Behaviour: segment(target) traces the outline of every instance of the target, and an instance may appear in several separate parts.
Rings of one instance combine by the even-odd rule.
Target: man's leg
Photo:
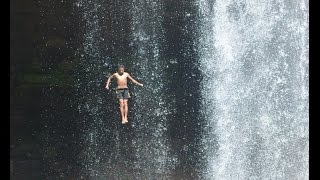
[[[120,110],[122,119],[122,124],[124,124],[125,120],[125,112],[124,99],[119,99],[119,103],[120,107],[119,106]]]
[[[128,99],[124,99],[123,101],[124,107],[124,121],[127,122],[128,122],[128,116],[127,118],[128,112]]]

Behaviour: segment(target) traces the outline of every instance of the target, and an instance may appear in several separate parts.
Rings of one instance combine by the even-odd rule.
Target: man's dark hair
[[[124,65],[120,64],[118,67],[118,69],[123,68],[124,68]]]

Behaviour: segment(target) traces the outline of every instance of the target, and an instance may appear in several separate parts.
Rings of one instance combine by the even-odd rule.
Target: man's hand
[[[107,86],[105,86],[106,90],[109,90],[109,86],[105,85]]]

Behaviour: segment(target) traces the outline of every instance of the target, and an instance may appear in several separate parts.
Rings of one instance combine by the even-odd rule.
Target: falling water
[[[117,1],[111,2],[95,0],[88,3],[80,0],[75,3],[75,7],[80,14],[83,25],[83,45],[79,52],[81,58],[79,78],[78,87],[83,100],[78,109],[84,114],[83,135],[84,146],[83,151],[80,155],[83,159],[84,172],[89,172],[91,178],[103,178],[120,179],[124,178],[141,179],[164,178],[169,176],[170,170],[174,163],[175,158],[169,155],[170,148],[166,136],[167,109],[164,97],[164,83],[163,72],[164,63],[161,63],[159,50],[160,42],[163,37],[161,24],[162,10],[160,1],[147,2],[143,1],[123,2]],[[123,64],[134,79],[144,84],[144,87],[138,87],[129,82],[129,86],[132,97],[129,101],[129,112],[128,119],[130,123],[126,126],[119,126],[118,109],[113,108],[109,111],[103,109],[112,106],[118,106],[117,102],[108,97],[109,103],[102,100],[104,96],[98,89],[104,86],[104,76],[116,71],[116,64]],[[113,138],[109,144],[101,145],[102,135],[108,139]],[[126,37],[108,38],[104,31],[109,32],[113,35],[122,35]],[[104,114],[117,114],[112,119]],[[100,152],[109,148],[109,152]],[[108,123],[116,125],[109,127]],[[107,107],[104,107],[103,103],[107,103]],[[88,90],[83,90],[84,85]],[[109,96],[115,96],[110,92]],[[81,78],[81,74],[86,76]]]
[[[47,90],[44,109],[44,159],[46,168],[45,177],[56,176],[60,178],[91,179],[263,179],[308,179],[309,122],[308,65],[308,1],[287,1],[215,0],[172,1],[156,0],[149,1],[135,0],[130,1],[112,0],[74,0],[72,13],[75,25],[74,46],[79,45],[73,56],[75,89],[57,87],[51,91]],[[106,77],[115,71],[118,64],[123,64],[134,79],[144,84],[144,88],[129,83],[131,97],[129,104],[128,125],[121,125],[118,103],[114,93],[115,82],[113,80],[110,92],[104,89]],[[47,4],[43,12],[53,13],[64,1],[49,1],[57,6],[53,11]],[[45,60],[52,56],[49,51],[43,55]]]
[[[204,79],[202,83],[203,113],[207,122],[207,134],[203,141],[206,145],[208,164],[205,174],[210,179],[308,179],[309,152],[308,85],[308,1],[253,1],[249,0],[235,1],[231,0],[223,1],[198,0],[202,25],[198,28],[201,33],[200,44],[201,63]]]
[[[80,160],[79,176],[86,179],[99,178],[109,178],[118,175],[110,170],[110,162],[118,157],[113,153],[117,153],[116,148],[116,142],[120,140],[115,131],[115,116],[110,115],[114,108],[104,106],[114,103],[107,95],[112,95],[104,90],[106,77],[113,70],[111,64],[111,58],[108,52],[112,45],[105,33],[108,29],[106,27],[106,22],[109,15],[104,12],[108,12],[107,7],[104,1],[85,1],[79,0],[74,3],[74,11],[79,14],[81,27],[78,31],[82,33],[81,39],[78,40],[82,42],[76,53],[81,59],[78,65],[77,88],[79,101],[78,110],[81,117],[79,125],[82,133],[80,139],[78,140],[81,145],[81,151],[78,155]],[[104,148],[109,145],[112,148]]]
[[[134,50],[134,63],[133,67],[137,72],[136,79],[144,84],[144,87],[134,87],[136,97],[134,107],[135,115],[133,125],[136,136],[133,140],[135,151],[136,160],[134,164],[137,171],[135,175],[136,179],[167,179],[170,175],[170,171],[174,165],[175,159],[170,153],[170,148],[167,135],[167,116],[169,111],[165,97],[165,91],[166,83],[164,74],[165,64],[161,59],[160,48],[162,42],[164,38],[162,23],[163,23],[163,6],[160,0],[156,1],[133,1],[131,10],[132,18],[132,45]]]

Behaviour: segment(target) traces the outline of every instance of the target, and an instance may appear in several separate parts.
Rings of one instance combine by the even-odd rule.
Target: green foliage
[[[33,85],[46,86],[50,85],[61,86],[72,86],[75,84],[74,80],[74,76],[73,76],[77,61],[63,61],[59,64],[53,69],[42,72],[38,69],[40,68],[35,68],[36,66],[31,67],[22,71],[18,72],[15,76],[16,83],[21,86],[21,85],[25,86],[26,85]]]

